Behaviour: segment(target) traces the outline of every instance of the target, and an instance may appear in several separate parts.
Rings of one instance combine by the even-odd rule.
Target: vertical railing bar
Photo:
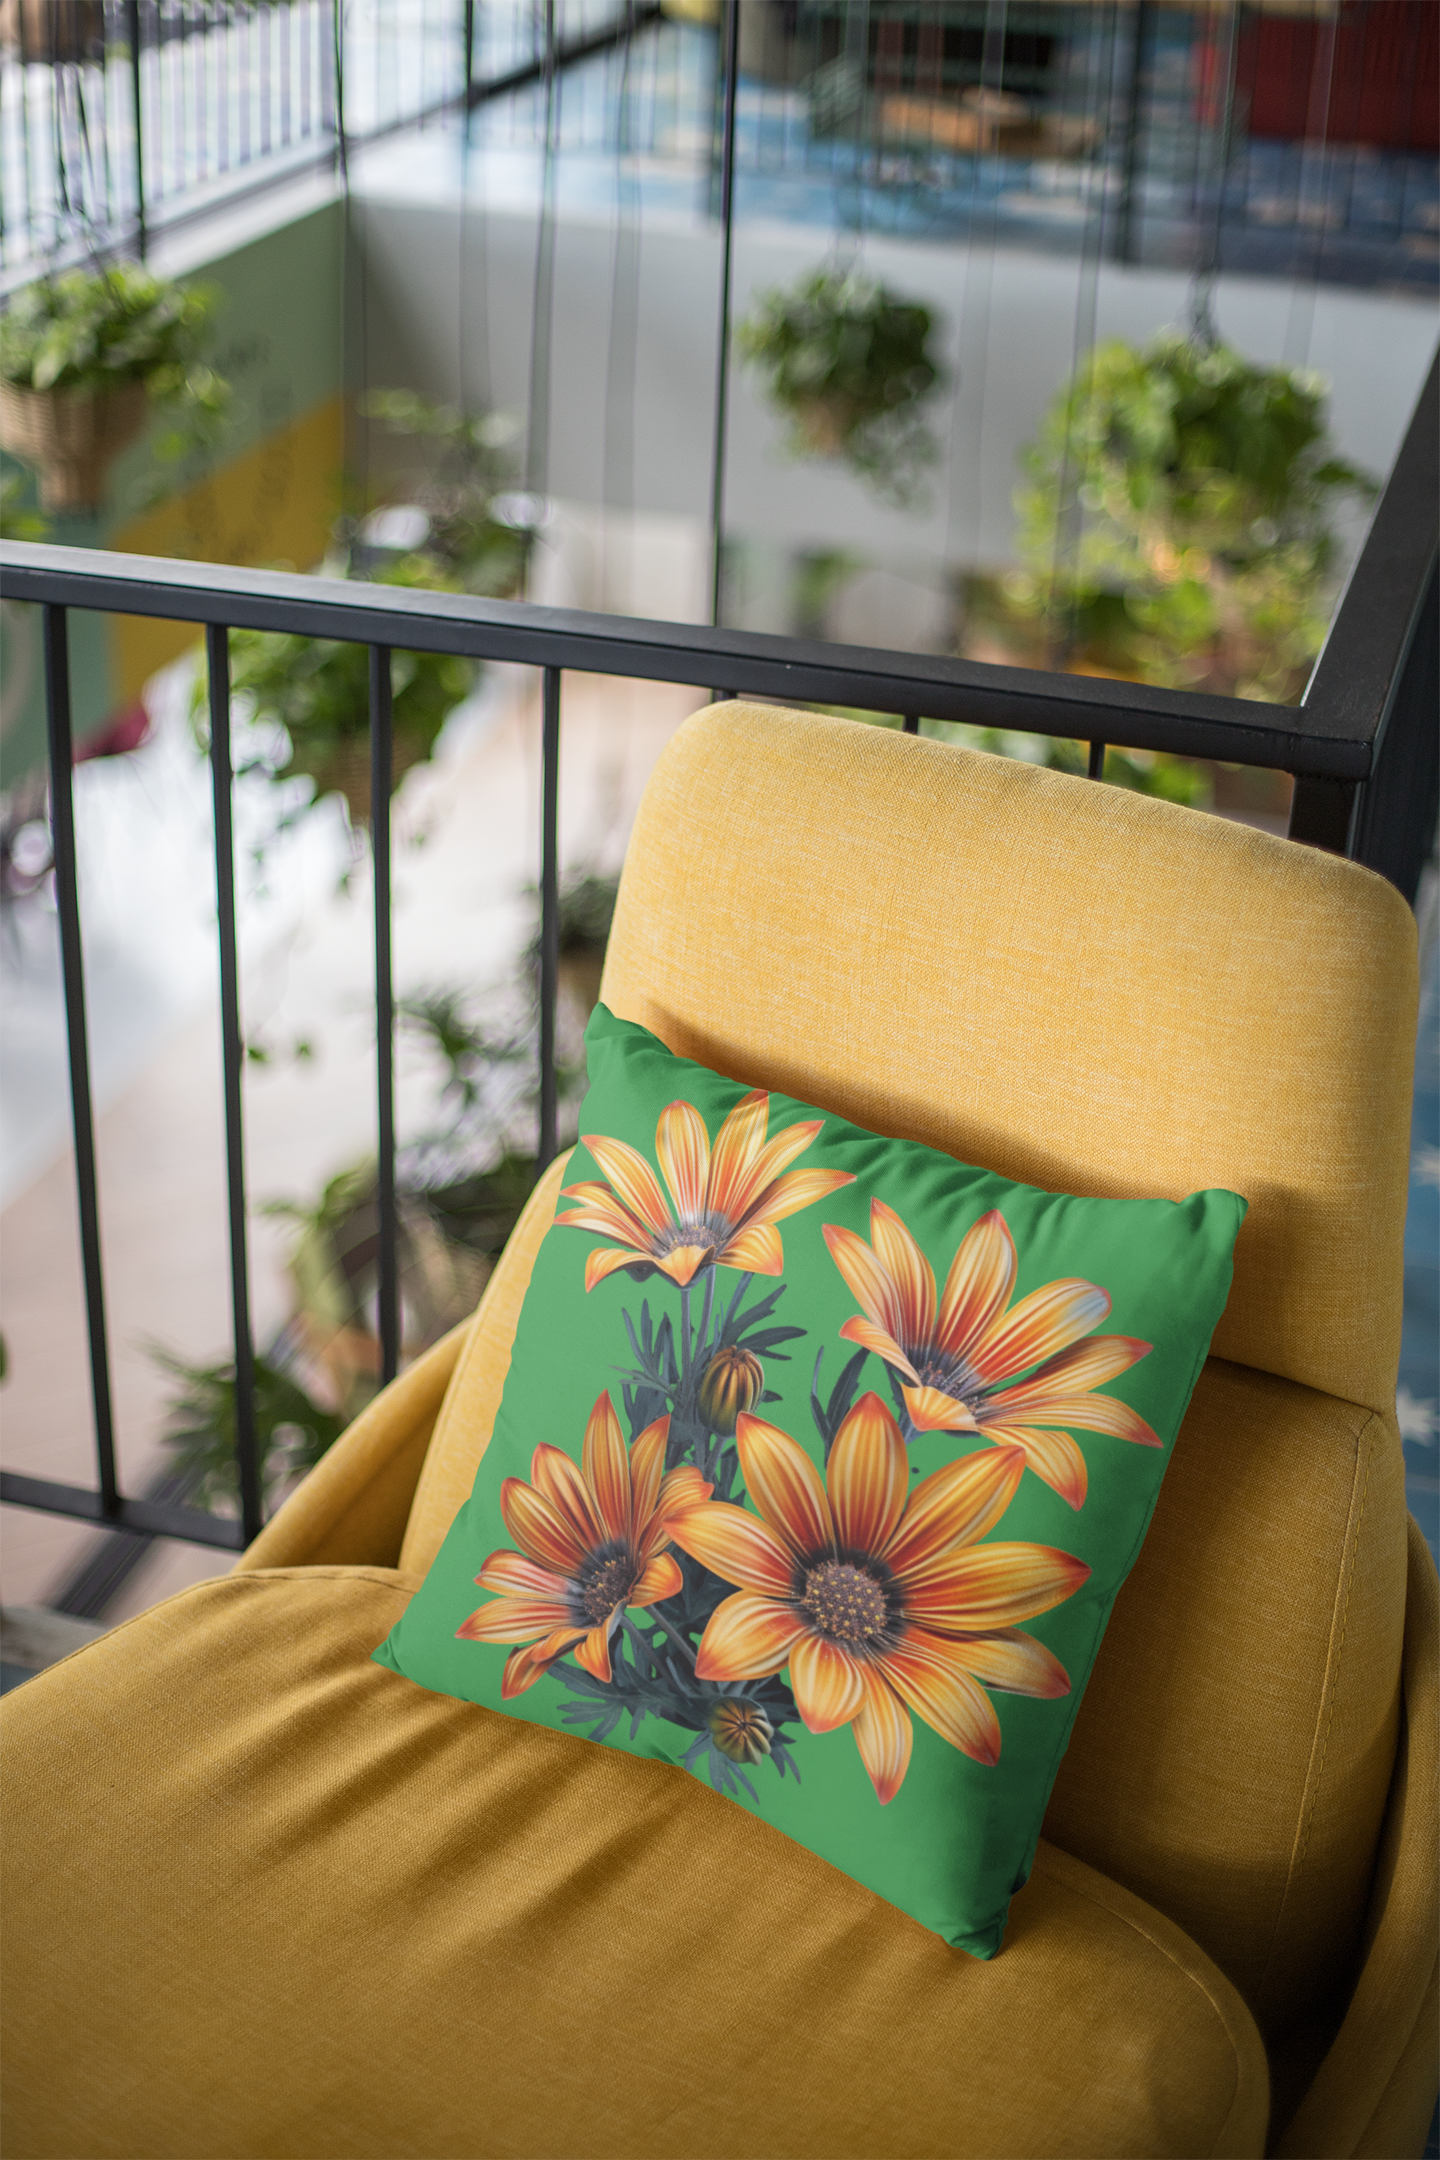
[[[132,108],[136,243],[137,254],[143,262],[147,252],[147,209],[144,170],[144,139],[142,93],[141,20],[139,0],[126,0],[126,16]]]
[[[722,233],[719,317],[717,327],[716,389],[711,484],[711,622],[719,627],[723,596],[723,535],[728,434],[728,405],[733,267],[734,179],[738,61],[739,0],[723,0],[721,47],[724,76],[720,210]]]
[[[377,1043],[377,1108],[378,1316],[382,1385],[391,1382],[399,1371],[400,1317],[394,1102],[394,1026],[392,960],[391,794],[393,775],[393,694],[390,647],[373,644],[369,649],[369,680],[375,991]]]
[[[242,1108],[243,1039],[241,1034],[233,834],[228,630],[222,623],[206,626],[217,911],[235,1395],[235,1447],[243,1533],[249,1542],[262,1528],[262,1494],[256,1430],[254,1356],[250,1319]]]
[[[1093,780],[1103,780],[1107,744],[1102,741],[1092,740],[1089,745],[1087,768],[1087,777]]]
[[[558,990],[559,927],[558,852],[558,799],[561,671],[557,666],[543,669],[541,848],[541,893],[539,1079],[540,1088],[537,1169],[542,1173],[557,1154],[556,1010]]]
[[[52,838],[68,1047],[77,1198],[80,1226],[99,1491],[104,1512],[114,1514],[119,1503],[99,1227],[93,1112],[89,1070],[72,786],[73,758],[66,608],[48,603],[43,609],[47,725],[50,765]]]
[[[913,736],[919,736],[920,717],[917,713],[903,716],[902,727],[905,734]]]

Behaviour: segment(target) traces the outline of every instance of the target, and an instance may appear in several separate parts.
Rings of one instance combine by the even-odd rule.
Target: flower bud
[[[736,1346],[723,1346],[712,1355],[704,1368],[697,1395],[697,1407],[701,1418],[708,1430],[724,1438],[734,1436],[738,1417],[751,1411],[761,1395],[764,1379],[762,1363],[752,1352]]]
[[[743,1697],[730,1697],[719,1702],[710,1715],[710,1734],[716,1748],[733,1763],[750,1765],[757,1764],[770,1753],[773,1730],[770,1720],[758,1706]]]

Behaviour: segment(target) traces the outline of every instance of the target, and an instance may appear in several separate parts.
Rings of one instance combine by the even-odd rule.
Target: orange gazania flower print
[[[557,1223],[597,1232],[617,1242],[590,1252],[585,1271],[586,1292],[618,1268],[654,1267],[685,1289],[701,1268],[714,1264],[759,1274],[779,1275],[785,1262],[777,1222],[854,1181],[848,1172],[788,1168],[821,1131],[823,1119],[798,1122],[766,1142],[770,1095],[759,1089],[745,1095],[725,1119],[712,1149],[705,1121],[696,1106],[682,1099],[667,1105],[656,1126],[656,1153],[669,1198],[645,1158],[626,1142],[593,1134],[583,1140],[607,1182],[586,1181],[564,1189],[564,1196],[580,1203],[574,1211],[556,1217]]]
[[[993,1442],[1022,1448],[1030,1468],[1076,1509],[1088,1491],[1086,1463],[1066,1425],[1156,1447],[1162,1444],[1148,1423],[1125,1403],[1091,1391],[1129,1369],[1153,1347],[1130,1336],[1090,1334],[1110,1311],[1106,1290],[1079,1278],[1059,1279],[1033,1291],[1007,1311],[1018,1267],[1013,1237],[998,1210],[982,1215],[963,1239],[939,1297],[933,1270],[901,1218],[880,1200],[871,1200],[871,1245],[843,1226],[821,1226],[833,1260],[864,1311],[843,1325],[841,1336],[879,1355],[901,1376],[903,1401],[916,1431],[976,1432]]]
[[[696,1669],[700,1679],[737,1681],[773,1675],[788,1663],[792,1691],[806,1728],[821,1734],[849,1724],[881,1804],[893,1798],[906,1775],[913,1743],[912,1712],[972,1759],[991,1766],[1000,1758],[1001,1734],[987,1687],[1045,1698],[1068,1693],[1068,1674],[1050,1650],[1015,1624],[1050,1610],[1083,1585],[1091,1570],[1071,1555],[1032,1543],[978,1543],[998,1523],[1020,1483],[1026,1459],[1019,1448],[1001,1447],[954,1461],[910,1489],[910,1457],[896,1420],[874,1394],[866,1394],[839,1426],[824,1478],[804,1450],[784,1432],[751,1415],[739,1418],[736,1447],[754,1512],[730,1503],[699,1504],[671,1520],[672,1541],[739,1590],[714,1610],[700,1643]]]
[[[508,1699],[527,1690],[568,1650],[596,1679],[611,1680],[610,1641],[624,1609],[647,1606],[682,1589],[681,1571],[668,1546],[673,1513],[706,1500],[712,1489],[692,1466],[663,1473],[669,1415],[654,1421],[627,1450],[608,1393],[602,1393],[587,1422],[580,1468],[558,1448],[541,1443],[532,1456],[531,1481],[509,1476],[501,1485],[501,1512],[518,1549],[493,1552],[475,1580],[500,1595],[470,1616],[456,1632],[459,1640],[519,1645],[505,1665],[501,1695]]]

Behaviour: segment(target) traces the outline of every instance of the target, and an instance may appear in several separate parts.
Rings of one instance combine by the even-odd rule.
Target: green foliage
[[[1309,371],[1257,367],[1223,344],[1209,347],[1167,330],[1141,351],[1118,342],[1097,346],[1053,403],[1023,458],[1027,479],[1016,495],[1021,571],[1001,582],[1001,607],[1056,655],[1150,682],[1281,700],[1297,696],[1327,628],[1326,586],[1336,558],[1331,519],[1338,498],[1373,496],[1373,482],[1330,452],[1323,381]]]
[[[175,425],[158,445],[161,456],[174,457],[217,439],[230,398],[230,384],[203,360],[219,296],[215,288],[158,277],[138,264],[116,264],[98,272],[78,269],[23,287],[0,317],[0,378],[28,389],[97,392],[125,383],[142,383],[152,399],[174,415]]]
[[[13,472],[0,477],[0,538],[32,542],[44,540],[50,532],[50,521],[28,499],[30,489],[25,479]]]
[[[938,449],[922,414],[925,404],[944,386],[944,372],[927,347],[936,322],[929,308],[907,300],[853,266],[846,270],[816,269],[790,290],[764,292],[736,333],[741,356],[766,377],[769,400],[791,420],[790,448],[797,457],[841,456],[881,499],[896,507],[914,507],[923,500],[923,478]]]
[[[255,718],[285,727],[291,751],[277,778],[306,774],[315,779],[317,795],[338,784],[336,755],[365,746],[369,730],[369,659],[366,645],[289,634],[241,629],[230,634],[232,694],[252,701]],[[428,755],[449,713],[472,691],[479,672],[477,663],[452,655],[394,650],[390,656],[397,769],[403,755]],[[457,591],[459,586],[422,557],[409,556],[376,581],[416,590]],[[193,712],[197,725],[203,727],[208,677],[202,663],[195,686]]]
[[[233,1360],[211,1366],[190,1364],[158,1346],[151,1346],[150,1357],[179,1384],[169,1406],[164,1439],[178,1466],[195,1476],[197,1497],[203,1506],[234,1500],[238,1494],[238,1473],[235,1460],[236,1392]],[[291,1376],[257,1356],[254,1367],[254,1396],[257,1448],[265,1491],[312,1467],[340,1435],[344,1420],[318,1406]]]
[[[507,523],[493,514],[494,497],[513,480],[511,454],[518,425],[505,413],[470,414],[408,390],[388,389],[372,393],[361,405],[365,416],[381,421],[390,434],[439,447],[439,460],[416,483],[412,497],[431,519],[423,554],[463,589],[486,596],[513,596],[522,586],[534,539],[533,531]]]

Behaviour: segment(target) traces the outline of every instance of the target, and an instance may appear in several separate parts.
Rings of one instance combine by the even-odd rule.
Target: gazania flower
[[[665,1107],[656,1126],[656,1153],[670,1196],[668,1200],[646,1158],[625,1142],[593,1134],[583,1141],[608,1182],[588,1181],[566,1188],[564,1196],[581,1204],[556,1222],[600,1233],[618,1242],[592,1251],[586,1262],[586,1291],[619,1268],[655,1267],[683,1289],[704,1266],[716,1264],[758,1274],[779,1275],[785,1263],[777,1222],[854,1181],[850,1173],[818,1170],[790,1171],[789,1166],[820,1133],[824,1120],[797,1122],[766,1143],[769,1097],[762,1089],[747,1094],[726,1117],[712,1150],[705,1121],[693,1104],[680,1099]]]
[[[952,1462],[911,1489],[908,1453],[896,1420],[874,1394],[867,1394],[845,1418],[836,1436],[825,1478],[793,1438],[752,1415],[739,1418],[736,1443],[747,1489],[758,1513],[727,1503],[700,1503],[670,1520],[672,1541],[739,1589],[712,1613],[697,1651],[697,1676],[727,1683],[769,1676],[788,1664],[792,1691],[807,1729],[822,1734],[849,1723],[881,1804],[893,1798],[906,1774],[913,1742],[912,1711],[964,1753],[989,1766],[998,1760],[1002,1736],[986,1687],[1046,1698],[1069,1692],[1068,1674],[1049,1649],[1014,1624],[1047,1611],[1077,1590],[1091,1572],[1078,1558],[1034,1543],[978,1543],[999,1521],[1019,1485],[1025,1459],[1019,1448],[1003,1447]]]
[[[673,1595],[682,1588],[681,1568],[667,1549],[674,1512],[707,1500],[712,1489],[692,1466],[662,1474],[670,1418],[662,1415],[627,1449],[607,1392],[601,1394],[586,1425],[581,1468],[556,1447],[543,1443],[534,1450],[531,1481],[509,1477],[501,1484],[501,1513],[520,1551],[502,1550],[489,1556],[476,1581],[500,1595],[470,1616],[456,1632],[459,1640],[522,1645],[506,1662],[501,1693],[507,1700],[534,1685],[556,1659],[573,1649],[577,1662],[602,1682],[611,1679],[609,1642],[625,1607],[640,1608]]]
[[[999,1211],[989,1211],[974,1224],[959,1247],[938,1302],[934,1272],[900,1217],[881,1201],[871,1200],[871,1247],[847,1228],[822,1226],[834,1262],[864,1310],[841,1327],[842,1337],[876,1353],[902,1376],[904,1404],[917,1431],[977,1432],[993,1442],[1021,1447],[1031,1468],[1075,1509],[1088,1490],[1085,1459],[1068,1431],[1048,1429],[1071,1425],[1149,1446],[1162,1445],[1152,1428],[1128,1404],[1092,1391],[1145,1357],[1152,1345],[1129,1336],[1089,1334],[1110,1312],[1107,1291],[1083,1279],[1058,1279],[1032,1292],[1007,1312],[1017,1267],[1014,1241]]]

